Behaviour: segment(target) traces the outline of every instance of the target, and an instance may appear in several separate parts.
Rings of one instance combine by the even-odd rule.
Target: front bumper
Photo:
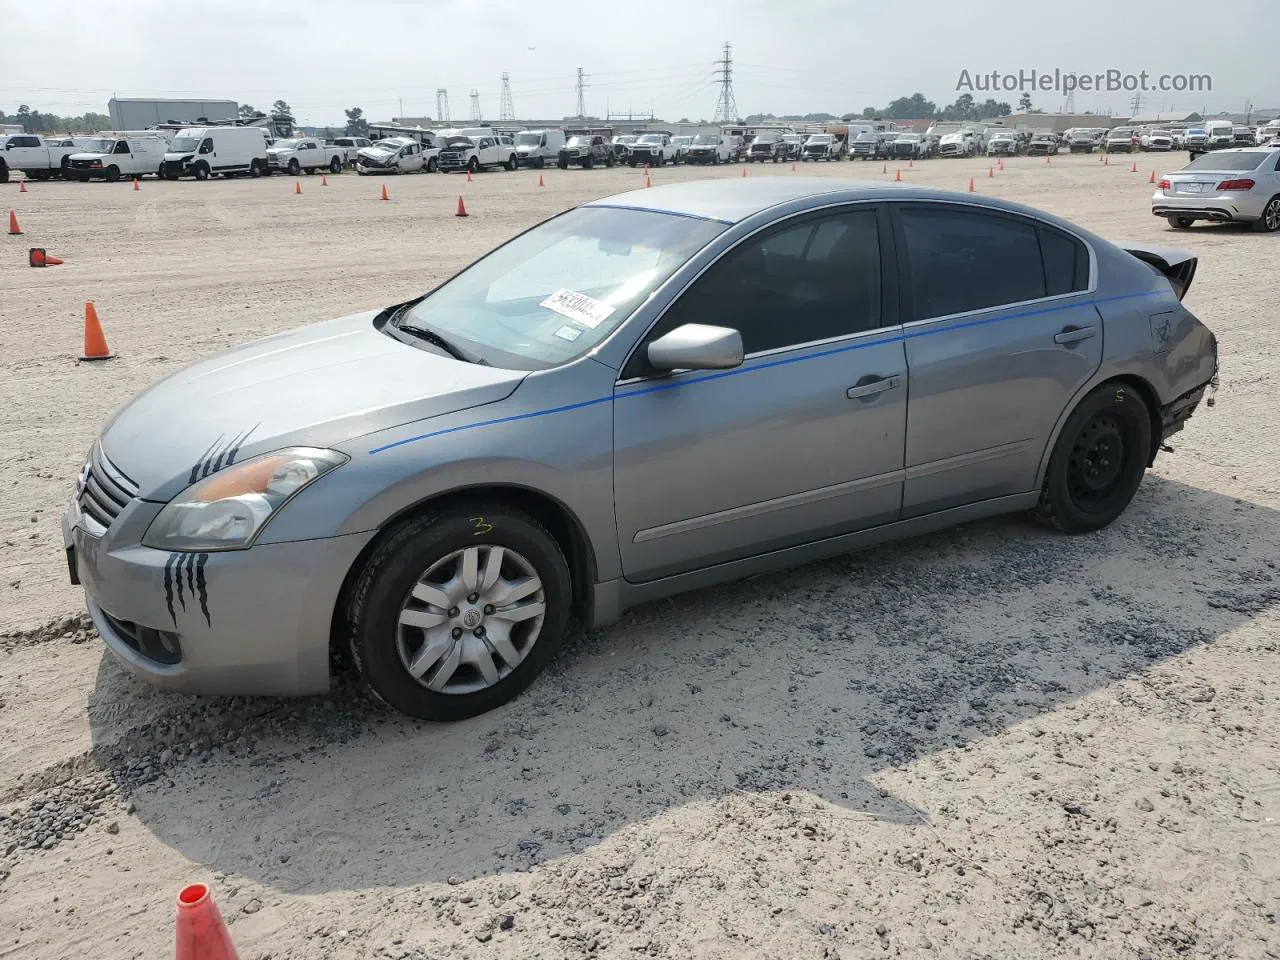
[[[78,506],[73,502],[62,519],[63,538],[69,560],[85,592],[88,612],[109,650],[128,671],[160,688],[191,693],[229,695],[291,695],[324,692],[329,685],[329,642],[335,606],[344,578],[374,532],[313,541],[257,545],[248,550],[206,554],[168,553],[135,543],[160,506],[134,499],[100,539],[83,527]]]

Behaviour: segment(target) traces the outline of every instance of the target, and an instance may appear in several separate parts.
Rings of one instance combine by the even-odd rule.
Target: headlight
[[[236,550],[248,548],[271,516],[304,487],[348,460],[347,456],[337,451],[311,448],[290,448],[254,458],[219,471],[189,487],[162,509],[153,521],[143,539],[143,545],[157,549],[184,552]]]

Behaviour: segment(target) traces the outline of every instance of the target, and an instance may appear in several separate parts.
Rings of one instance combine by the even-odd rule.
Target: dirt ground
[[[1223,363],[1217,406],[1200,411],[1150,473],[1125,517],[1098,535],[1070,539],[1006,518],[647,606],[607,630],[578,637],[528,694],[496,713],[448,727],[413,722],[376,707],[354,683],[310,700],[206,700],[158,693],[122,673],[89,628],[60,550],[59,516],[90,444],[109,412],[159,375],[249,338],[409,298],[513,233],[570,204],[643,185],[638,170],[531,172],[388,179],[389,203],[375,179],[301,177],[229,182],[3,187],[26,235],[0,238],[0,825],[0,958],[171,956],[175,893],[188,881],[209,882],[244,958],[543,958],[1280,957],[1280,451],[1275,424],[1280,405],[1280,238],[1222,226],[1177,233],[1149,214],[1147,174],[1177,168],[1183,157],[1137,156],[1139,171],[1092,157],[1018,158],[988,179],[986,161],[928,161],[902,171],[906,180],[1016,199],[1064,216],[1107,236],[1188,246],[1202,258],[1187,304],[1218,333]],[[84,300],[95,301],[116,360],[78,364]],[[878,163],[805,165],[805,175],[891,179]],[[741,175],[733,168],[653,170],[654,182]],[[36,244],[67,261],[55,269],[29,270],[25,251]],[[750,167],[750,176],[799,176],[783,165]],[[461,193],[472,216],[452,215]]]

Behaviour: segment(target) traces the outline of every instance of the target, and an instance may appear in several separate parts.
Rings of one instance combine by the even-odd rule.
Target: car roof
[[[862,200],[895,199],[948,200],[1033,216],[1055,223],[1057,218],[1036,209],[991,197],[924,188],[905,184],[808,177],[761,177],[695,181],[640,189],[595,200],[584,206],[635,209],[733,224],[780,205],[807,200],[818,206],[821,201],[852,202]]]

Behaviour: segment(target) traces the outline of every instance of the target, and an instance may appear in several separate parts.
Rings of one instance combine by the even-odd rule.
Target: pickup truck
[[[443,172],[467,171],[474,173],[486,168],[504,167],[508,170],[516,170],[517,162],[514,144],[510,143],[503,144],[497,136],[447,136],[438,156],[438,169]]]
[[[375,173],[391,173],[436,172],[440,150],[431,140],[425,145],[409,137],[396,137],[381,140],[359,150],[356,165],[357,174],[364,175]]]
[[[666,133],[645,133],[631,146],[627,160],[629,166],[634,167],[642,163],[662,168],[667,162],[677,163],[678,149],[672,144],[670,135]]]
[[[346,166],[354,167],[357,161],[359,150],[371,146],[372,141],[367,137],[342,136],[332,140],[331,145],[341,150],[343,161]]]
[[[292,139],[276,140],[267,150],[269,172],[286,172],[295,176],[304,169],[309,174],[313,174],[318,170],[325,170],[334,174],[341,173],[343,162],[343,148],[324,145],[317,138],[305,137]]]
[[[581,134],[572,136],[558,151],[557,165],[561,170],[566,169],[572,164],[577,164],[583,169],[588,170],[599,164],[611,168],[614,164],[614,154],[610,145],[603,136]]]
[[[808,137],[804,144],[801,156],[802,161],[836,161],[842,159],[842,144],[836,137],[830,134],[815,134]]]
[[[8,182],[11,172],[21,170],[29,179],[44,180],[64,173],[69,164],[70,155],[79,152],[80,147],[70,138],[57,137],[48,138],[27,134],[0,136],[0,183]]]

